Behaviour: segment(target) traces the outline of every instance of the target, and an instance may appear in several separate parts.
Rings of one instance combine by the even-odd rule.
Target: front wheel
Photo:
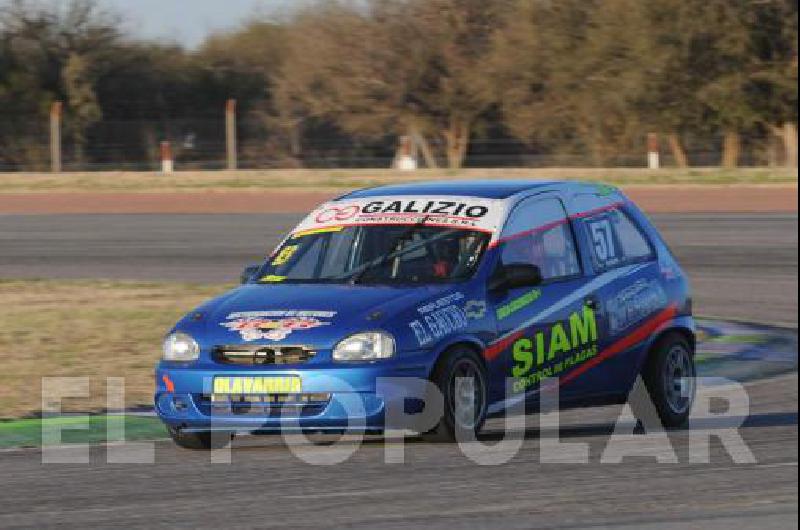
[[[669,430],[686,427],[696,394],[696,374],[693,351],[686,338],[677,333],[670,333],[664,337],[654,346],[643,372],[642,377],[651,401],[663,426]],[[641,404],[632,402],[634,413],[642,420],[644,413]]]
[[[182,431],[173,427],[168,426],[167,429],[170,436],[174,443],[182,448],[192,450],[202,450],[221,449],[229,445],[233,436],[231,433],[223,433],[201,432],[195,433]]]
[[[443,397],[444,407],[442,416],[437,426],[422,436],[425,440],[435,442],[451,442],[458,439],[465,439],[461,436],[473,436],[477,434],[485,421],[487,410],[487,377],[485,367],[475,352],[468,348],[457,347],[444,355],[437,364],[432,377],[432,382],[437,386]]]

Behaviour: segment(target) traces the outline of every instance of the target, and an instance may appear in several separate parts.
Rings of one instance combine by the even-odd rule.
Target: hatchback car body
[[[431,432],[451,436],[460,429],[478,430],[486,417],[501,414],[513,403],[537,401],[544,378],[558,378],[561,407],[602,405],[625,402],[638,375],[642,375],[662,423],[674,427],[686,422],[693,397],[694,326],[688,280],[654,227],[640,210],[616,188],[591,183],[524,181],[455,181],[386,186],[348,193],[313,210],[278,246],[262,265],[247,268],[242,285],[188,313],[169,334],[156,373],[155,409],[177,443],[189,447],[209,447],[211,431],[268,433],[284,430],[381,432],[390,427],[387,411],[401,409],[408,418],[425,409],[425,400],[409,399],[414,381],[431,381],[443,394],[443,411]],[[457,415],[462,404],[469,417]]]

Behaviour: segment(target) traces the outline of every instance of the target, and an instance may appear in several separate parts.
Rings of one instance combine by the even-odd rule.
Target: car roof
[[[420,182],[413,182],[405,184],[396,184],[362,189],[354,191],[339,197],[335,200],[408,195],[432,195],[476,197],[490,199],[505,199],[524,192],[529,192],[551,190],[575,192],[589,183],[573,181],[510,180],[494,180],[460,180]]]

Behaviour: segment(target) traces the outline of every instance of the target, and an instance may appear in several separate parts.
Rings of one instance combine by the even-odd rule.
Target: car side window
[[[603,271],[633,263],[654,259],[654,251],[647,238],[625,212],[620,209],[613,209],[585,218],[584,224],[591,247],[593,264],[598,271]]]
[[[515,264],[531,264],[539,266],[544,281],[551,281],[575,276],[581,273],[573,233],[564,208],[560,200],[554,198],[538,199],[532,198],[521,203],[511,212],[501,235],[501,261],[504,265]]]

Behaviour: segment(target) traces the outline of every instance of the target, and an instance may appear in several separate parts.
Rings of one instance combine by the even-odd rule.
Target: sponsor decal
[[[233,332],[238,332],[243,340],[248,342],[258,340],[270,340],[275,341],[282,340],[295,331],[305,330],[330,325],[329,319],[335,316],[337,312],[313,311],[261,311],[232,313],[227,317],[227,321],[219,324]]]
[[[607,196],[615,194],[618,190],[614,187],[606,184],[598,184],[596,187],[596,193],[600,196]]]
[[[279,266],[283,265],[289,261],[294,255],[298,249],[300,245],[288,245],[283,248],[280,251],[271,262],[271,266]]]
[[[292,238],[295,239],[310,235],[325,233],[339,232],[343,230],[344,226],[331,226],[331,227],[315,229],[308,230],[301,232],[297,232],[292,235]]]
[[[612,267],[620,260],[619,251],[616,247],[616,243],[611,218],[607,216],[603,216],[592,219],[587,224],[594,248],[594,256],[599,265],[604,268]]]
[[[538,313],[527,319],[512,330],[492,341],[483,353],[487,361],[492,361],[502,352],[509,348],[514,341],[523,336],[527,329],[541,322],[560,311],[570,307],[581,299],[619,278],[633,274],[650,265],[647,264],[636,264],[618,268],[592,280],[543,308]]]
[[[287,278],[286,276],[272,275],[268,275],[259,279],[259,282],[268,283],[280,283],[286,280]]]
[[[599,352],[585,358],[582,363],[572,363],[573,369],[559,377],[559,386],[565,386],[598,365],[632,347],[651,338],[654,333],[677,315],[677,308],[676,304],[672,304],[629,331],[626,335]],[[490,405],[489,410],[492,414],[509,405],[509,400],[505,400]],[[557,365],[551,372],[555,373],[559,366]],[[565,364],[560,366],[563,372]]]
[[[260,376],[256,377],[215,377],[213,383],[213,394],[221,396],[230,395],[242,395],[275,394],[298,393],[302,391],[301,379],[295,376]]]
[[[499,320],[504,319],[522,309],[528,306],[540,298],[542,293],[540,289],[534,289],[521,296],[512,300],[505,304],[497,308],[496,313]]]
[[[658,281],[641,279],[627,287],[609,299],[606,305],[608,314],[609,330],[612,335],[619,333],[649,316],[653,313],[666,306],[667,302],[666,294]]]
[[[451,305],[434,311],[426,315],[421,319],[410,322],[409,326],[415,334],[420,346],[425,346],[448,335],[467,327],[467,317],[463,309],[455,305]]]
[[[465,298],[464,293],[456,292],[424,305],[418,308],[421,318],[411,321],[408,325],[414,333],[420,346],[426,346],[448,335],[466,328],[468,324],[468,319],[465,309],[456,304]]]
[[[514,392],[523,392],[537,384],[545,377],[554,377],[598,355],[598,339],[596,317],[591,307],[585,305],[582,310],[573,312],[566,321],[556,323],[546,329],[536,332],[533,337],[522,337],[513,342],[512,353],[514,363],[511,370],[514,379],[513,388]]]
[[[296,229],[292,237],[296,237],[348,225],[357,225],[414,224],[427,218],[426,225],[479,230],[493,232],[497,230],[502,222],[505,210],[505,203],[500,200],[466,197],[454,201],[451,197],[425,196],[409,196],[407,197],[379,197],[375,198],[337,201],[324,204],[311,213]]]
[[[420,314],[424,314],[429,313],[437,309],[457,303],[465,298],[464,294],[460,292],[456,292],[421,306],[417,309]]]
[[[316,223],[321,224],[332,222],[343,222],[353,219],[360,212],[361,208],[357,205],[350,205],[342,206],[334,205],[328,207],[317,213],[314,219]]]
[[[447,200],[413,200],[372,201],[362,208],[361,212],[365,214],[392,213],[416,213],[432,215],[463,216],[467,218],[481,218],[486,216],[489,210],[488,206]]]
[[[487,309],[487,302],[480,300],[468,300],[464,305],[464,312],[468,319],[477,320],[481,319],[485,316]]]

